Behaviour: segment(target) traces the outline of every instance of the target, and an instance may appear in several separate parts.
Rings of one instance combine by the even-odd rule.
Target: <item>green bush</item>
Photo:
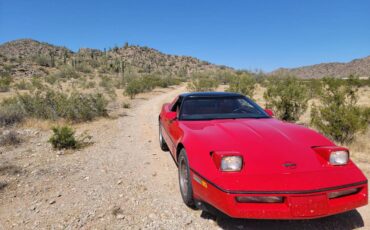
[[[73,149],[77,148],[78,144],[78,142],[75,137],[75,132],[71,127],[67,126],[57,126],[52,128],[53,134],[49,139],[49,141],[55,149]]]
[[[264,94],[264,98],[266,101],[266,107],[274,110],[277,117],[283,120],[293,122],[297,121],[302,114],[306,111],[307,107],[308,96],[308,92],[307,88],[303,82],[294,77],[288,76],[290,77],[286,77],[275,79],[270,79],[269,83],[268,83],[266,92]]]
[[[156,87],[160,87],[165,88],[173,85],[177,85],[181,83],[180,79],[169,77],[161,77],[154,75],[145,75],[144,77],[131,79],[127,84],[125,88],[125,94],[129,96],[132,100],[137,94],[144,92],[150,91],[154,89]]]
[[[212,77],[205,74],[195,74],[197,75],[193,75],[192,80],[188,83],[187,87],[189,91],[196,92],[200,92],[213,91],[218,87],[219,83],[217,80],[218,79],[212,78]]]
[[[256,80],[250,75],[246,73],[242,73],[244,74],[230,76],[230,79],[228,79],[229,83],[229,87],[226,91],[240,93],[249,97],[252,98],[254,93]]]
[[[28,90],[32,88],[32,85],[28,82],[23,79],[22,80],[14,84],[14,87],[19,90]]]
[[[24,111],[16,104],[11,104],[7,105],[0,105],[0,126],[9,126],[22,121],[24,117]]]
[[[321,93],[322,87],[322,79],[308,79],[306,80],[305,81],[306,85],[308,89],[309,97],[310,98],[318,98],[322,92]]]
[[[320,95],[321,105],[314,105],[311,112],[311,124],[324,134],[336,141],[342,143],[351,143],[355,138],[355,136],[358,132],[367,130],[369,119],[368,109],[364,109],[356,105],[358,99],[357,94],[358,87],[354,84],[343,84],[343,81],[339,79],[330,78],[326,78],[322,81],[324,83],[322,92]]]
[[[72,149],[81,148],[89,145],[92,144],[91,140],[92,136],[89,135],[85,132],[83,133],[78,137],[75,136],[75,131],[69,126],[63,125],[65,126],[57,126],[52,128],[53,134],[49,139],[48,142],[52,144],[52,146],[56,149]]]
[[[49,57],[42,55],[38,55],[40,56],[36,56],[34,59],[37,64],[41,66],[47,67],[51,67],[51,61],[50,57]]]
[[[106,108],[107,102],[102,94],[85,94],[74,92],[69,95],[61,92],[50,90],[44,91],[37,91],[32,94],[17,94],[17,96],[4,100],[1,106],[14,106],[27,117],[32,117],[37,118],[54,120],[60,118],[64,118],[76,122],[89,121],[98,116],[106,116],[107,114]]]
[[[37,76],[33,76],[31,80],[31,84],[33,88],[38,89],[40,90],[45,88],[45,87],[42,81],[41,77]]]
[[[80,76],[71,66],[67,65],[63,66],[62,66],[59,71],[53,74],[53,76],[54,76],[59,79],[59,78],[70,79],[72,78],[75,79],[79,78]]]
[[[132,80],[126,85],[125,90],[125,94],[129,96],[132,99],[138,94],[144,91],[142,83],[140,80],[141,79],[136,79]]]
[[[0,92],[5,92],[9,91],[10,87],[10,85],[12,81],[11,77],[8,75],[4,75],[0,76]]]
[[[86,63],[80,63],[76,65],[75,68],[77,71],[85,73],[91,73],[92,71],[92,69],[90,65]]]

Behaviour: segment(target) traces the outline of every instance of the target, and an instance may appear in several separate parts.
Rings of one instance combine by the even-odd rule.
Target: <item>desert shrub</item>
[[[112,79],[107,76],[103,76],[105,75],[99,77],[101,78],[101,79],[99,83],[99,86],[105,88],[105,89],[109,89],[114,87],[114,83]]]
[[[322,80],[320,79],[309,79],[304,81],[307,87],[308,91],[309,98],[318,98],[320,96],[322,88]]]
[[[8,75],[3,75],[1,76],[0,77],[0,92],[5,92],[9,91],[11,82],[12,82],[11,77]]]
[[[45,77],[45,81],[51,85],[55,84],[58,80],[58,78],[54,75],[49,75]]]
[[[52,145],[55,149],[73,149],[77,148],[78,143],[75,137],[75,132],[71,127],[67,126],[57,126],[52,128],[53,134],[48,140]]]
[[[46,87],[43,82],[42,78],[38,76],[33,76],[31,79],[31,89],[37,89],[42,90],[46,88]]]
[[[96,85],[97,84],[93,81],[89,81],[88,83],[87,81],[86,88],[94,88]]]
[[[343,81],[339,79],[329,78],[325,78],[323,81],[323,90],[320,95],[321,105],[313,105],[311,113],[311,124],[324,134],[336,141],[342,143],[350,143],[354,140],[357,133],[361,131],[365,131],[368,125],[369,117],[367,108],[366,110],[356,105],[358,99],[357,96],[358,87],[354,84],[343,84]]]
[[[76,79],[80,77],[80,76],[71,66],[67,65],[63,66],[62,66],[59,71],[53,74],[56,78],[60,78],[71,79],[71,78]]]
[[[23,79],[22,80],[14,84],[14,87],[19,90],[28,90],[32,88],[32,85],[28,82]]]
[[[107,114],[106,108],[107,102],[102,94],[85,94],[74,92],[69,95],[61,92],[50,90],[45,91],[47,92],[37,91],[32,94],[17,94],[17,96],[4,100],[1,106],[14,106],[24,114],[24,116],[37,118],[54,120],[60,118],[64,118],[76,122],[89,121],[98,116],[106,116]]]
[[[130,103],[126,102],[123,102],[122,105],[123,108],[127,109],[131,107]]]
[[[187,87],[189,91],[195,92],[199,92],[214,91],[217,87],[219,84],[218,80],[206,74],[195,74],[194,76],[193,74],[191,81],[188,83]]]
[[[21,143],[22,141],[23,140],[19,137],[18,133],[12,130],[10,131],[4,131],[0,136],[0,145],[7,145],[9,146],[13,145],[17,145]]]
[[[80,136],[76,137],[75,135],[75,131],[69,126],[65,125],[63,126],[56,126],[52,128],[53,133],[51,137],[49,138],[48,142],[52,144],[52,146],[56,149],[72,149],[81,148],[93,143],[91,141],[92,136],[89,135],[85,132],[80,135]]]
[[[76,65],[75,68],[77,71],[85,73],[91,73],[92,71],[92,69],[90,65],[86,63],[80,63]]]
[[[145,76],[132,79],[129,80],[125,88],[125,94],[129,96],[132,100],[137,94],[144,92],[150,91],[157,87],[167,88],[168,87],[173,85],[177,85],[181,83],[181,80],[177,78],[167,77],[160,77],[156,75],[145,75]]]
[[[132,99],[138,94],[144,91],[142,83],[140,80],[141,79],[134,79],[130,81],[129,81],[125,88],[125,94],[129,96]]]
[[[229,83],[229,87],[228,87],[227,91],[232,92],[240,93],[249,97],[252,98],[254,93],[256,80],[250,75],[246,73],[242,73],[244,74],[230,76],[230,79],[228,79]]]
[[[290,77],[284,77],[277,79],[270,79],[266,92],[264,94],[264,98],[266,101],[266,107],[273,109],[275,113],[278,118],[287,121],[294,122],[298,120],[300,116],[305,112],[307,108],[308,94],[307,88],[303,82],[294,77],[288,76]]]
[[[39,56],[34,57],[34,60],[38,65],[47,67],[51,67],[51,59],[48,57],[43,55],[39,55]]]
[[[101,80],[99,84],[99,86],[104,88],[106,94],[113,100],[117,97],[115,90],[114,81],[110,78],[107,76],[101,76]]]
[[[7,126],[12,125],[16,123],[18,123],[22,121],[24,117],[24,111],[16,104],[10,104],[8,105],[0,105],[0,126]]]

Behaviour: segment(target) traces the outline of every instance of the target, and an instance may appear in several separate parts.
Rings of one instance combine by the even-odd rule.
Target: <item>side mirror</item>
[[[171,112],[173,111],[169,112],[166,114],[166,118],[170,121],[173,121],[177,119],[177,112]]]
[[[271,117],[275,116],[274,115],[274,112],[270,109],[265,109],[264,111]]]

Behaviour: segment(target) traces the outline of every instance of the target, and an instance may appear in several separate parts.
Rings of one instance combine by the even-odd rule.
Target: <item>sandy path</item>
[[[128,116],[122,117],[112,121],[103,122],[90,130],[95,139],[96,144],[81,151],[68,155],[47,158],[47,167],[40,163],[33,163],[26,167],[27,175],[17,182],[17,189],[10,187],[0,193],[0,229],[54,229],[147,229],[265,229],[352,229],[360,227],[370,230],[370,211],[369,206],[355,211],[331,217],[316,220],[294,221],[239,220],[212,217],[204,212],[192,210],[183,205],[178,189],[177,174],[177,169],[169,154],[161,151],[158,145],[157,122],[159,110],[162,104],[171,100],[176,95],[184,91],[184,87],[168,90],[164,93],[159,91],[150,95],[137,99],[133,108],[128,111]],[[1,160],[16,161],[18,165],[25,164],[5,154]],[[50,153],[35,152],[42,155]]]

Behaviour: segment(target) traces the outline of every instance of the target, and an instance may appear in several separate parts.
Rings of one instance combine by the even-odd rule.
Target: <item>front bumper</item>
[[[328,216],[352,210],[365,205],[368,203],[368,187],[367,182],[360,183],[355,185],[348,185],[341,186],[335,189],[329,189],[313,190],[312,192],[302,191],[302,193],[295,192],[292,194],[288,192],[268,193],[268,195],[255,193],[251,194],[235,193],[224,191],[210,182],[205,180],[192,172],[192,178],[198,178],[192,181],[194,193],[194,198],[208,203],[229,216],[235,218],[266,219],[310,219]],[[239,196],[283,196],[283,203],[240,203],[235,198]],[[346,190],[347,189],[357,188],[357,192],[353,194],[347,195],[341,197],[329,199],[329,193]]]

